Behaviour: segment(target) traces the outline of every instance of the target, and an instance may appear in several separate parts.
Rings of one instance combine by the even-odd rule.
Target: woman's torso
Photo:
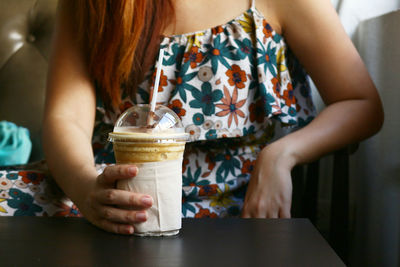
[[[216,19],[227,17],[229,12],[217,12],[221,7],[198,7],[199,14],[191,12],[192,6],[185,10],[179,3],[192,4],[188,2],[177,1],[177,25],[174,32],[178,35],[169,35],[162,39],[161,46],[165,51],[163,66],[157,98],[158,103],[168,106],[180,116],[186,130],[190,135],[190,141],[187,145],[183,165],[183,216],[190,217],[221,216],[238,215],[243,201],[246,186],[259,151],[267,144],[308,123],[314,117],[314,109],[305,72],[291,52],[284,39],[271,25],[255,6],[244,5],[239,15],[225,23],[202,30],[199,23],[188,23],[202,17],[208,9],[211,14],[207,15]],[[98,110],[94,138],[94,148],[97,162],[113,162],[111,147],[106,141],[106,133],[112,131],[112,126],[119,114],[135,103],[148,103],[150,92],[154,85],[155,68],[151,69],[145,80],[139,87],[135,97],[125,96],[119,110],[114,112],[106,111],[100,106]],[[233,4],[227,1],[221,1],[217,5],[228,6]],[[205,4],[212,1],[201,1],[195,5]],[[194,32],[182,33],[188,30],[193,28]]]

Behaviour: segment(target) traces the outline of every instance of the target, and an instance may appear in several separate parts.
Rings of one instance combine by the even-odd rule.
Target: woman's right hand
[[[152,206],[153,201],[150,195],[136,193],[124,190],[116,189],[115,185],[118,180],[127,179],[135,177],[138,172],[138,168],[133,165],[113,165],[105,168],[102,174],[98,176],[96,181],[92,188],[79,208],[85,218],[95,225],[107,231],[120,234],[132,234],[134,231],[133,223],[143,222],[147,220],[147,215],[146,210]],[[126,207],[127,209],[121,208]]]

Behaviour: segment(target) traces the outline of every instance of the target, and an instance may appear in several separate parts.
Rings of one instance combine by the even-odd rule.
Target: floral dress
[[[254,6],[226,24],[202,31],[162,38],[161,46],[165,52],[163,60],[157,102],[171,108],[182,120],[186,132],[190,134],[190,141],[186,146],[183,164],[183,196],[182,217],[213,217],[236,216],[240,214],[248,182],[259,151],[269,143],[310,122],[315,113],[305,72],[287,46],[283,37],[274,31],[263,16]],[[153,69],[138,89],[135,100],[126,97],[118,112],[109,113],[99,107],[96,145],[100,150],[96,159],[99,162],[107,162],[112,156],[112,145],[104,142],[108,132],[112,130],[112,124],[120,113],[134,103],[149,103],[149,92],[153,91],[156,69]]]
[[[227,23],[205,30],[186,34],[164,37],[160,45],[165,51],[158,90],[157,102],[171,108],[181,119],[186,132],[190,134],[190,141],[186,145],[183,163],[183,183],[182,216],[194,218],[239,216],[241,211],[248,182],[259,151],[268,144],[310,122],[316,115],[306,74],[281,35],[275,32],[252,2],[252,7]],[[62,201],[52,201],[46,205],[41,202],[40,197],[48,197],[42,193],[34,194],[40,189],[30,189],[35,183],[28,179],[35,173],[28,175],[20,172],[0,171],[0,179],[10,181],[13,185],[7,189],[0,189],[0,215],[2,206],[2,193],[6,194],[3,201],[7,202],[5,209],[16,215],[20,215],[19,209],[13,209],[16,205],[14,199],[29,198],[31,214],[42,214],[67,216],[80,215],[75,206],[66,198]],[[107,136],[117,118],[124,110],[137,103],[149,103],[149,96],[154,87],[156,69],[153,68],[138,89],[134,99],[123,95],[123,101],[118,110],[105,110],[100,101],[98,103],[93,141],[95,159],[100,172],[105,163],[115,163],[112,150],[112,144],[107,142]],[[24,192],[17,183],[26,183]],[[43,172],[34,181],[43,180]]]

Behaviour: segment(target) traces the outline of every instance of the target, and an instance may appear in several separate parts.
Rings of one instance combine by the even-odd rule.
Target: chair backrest
[[[7,120],[29,129],[31,136],[33,148],[30,161],[41,159],[43,155],[41,144],[42,118],[44,105],[47,68],[50,49],[50,43],[54,25],[57,0],[1,0],[0,21],[0,120]]]

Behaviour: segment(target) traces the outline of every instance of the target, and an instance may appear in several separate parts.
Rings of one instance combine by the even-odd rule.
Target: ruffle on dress
[[[158,93],[157,102],[171,108],[181,118],[186,131],[190,134],[190,141],[208,140],[229,137],[241,137],[251,134],[260,135],[273,120],[279,121],[284,126],[300,127],[310,122],[315,115],[315,111],[306,74],[280,34],[276,33],[258,10],[253,7],[225,24],[201,31],[173,36],[164,37],[160,45],[165,51]],[[121,106],[121,111],[135,103],[149,103],[149,92],[153,91],[156,70],[154,67],[137,90],[137,98],[132,100],[128,95]],[[118,114],[114,114],[112,118],[116,118]]]

